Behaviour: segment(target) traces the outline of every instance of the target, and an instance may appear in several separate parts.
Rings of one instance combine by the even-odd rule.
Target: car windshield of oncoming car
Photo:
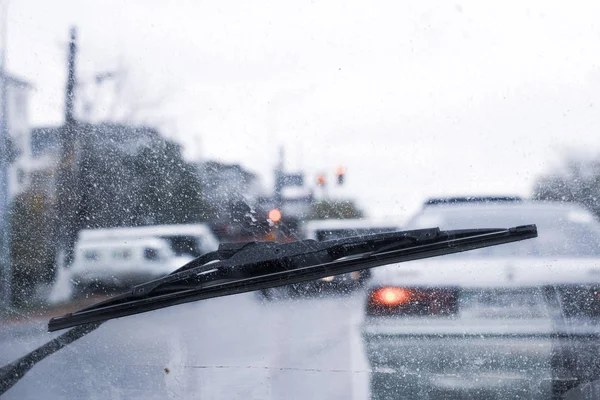
[[[524,2],[351,0],[279,1],[275,0],[155,1],[0,0],[0,366],[11,363],[62,332],[47,332],[47,321],[124,293],[145,282],[161,278],[222,243],[287,242],[306,237],[321,240],[412,228],[469,229],[538,224],[539,238],[430,259],[427,272],[419,260],[368,270],[260,291],[210,299],[112,320],[39,363],[0,398],[14,399],[131,398],[233,399],[546,398],[600,375],[600,251],[597,219],[600,213],[600,68],[598,2]],[[465,318],[462,295],[485,305],[484,321]],[[517,313],[535,303],[535,321]],[[451,204],[455,199],[488,200]],[[441,204],[421,206],[434,197]]]
[[[524,241],[457,254],[451,257],[482,257],[491,256],[506,257],[510,256],[517,257],[595,257],[600,256],[600,225],[592,213],[582,209],[562,207],[558,208],[549,208],[543,204],[526,206],[495,206],[486,207],[475,204],[474,206],[432,207],[426,209],[407,224],[407,229],[419,229],[425,226],[438,226],[443,229],[481,228],[506,225],[515,226],[526,224],[530,221],[535,220],[541,236],[534,241]]]

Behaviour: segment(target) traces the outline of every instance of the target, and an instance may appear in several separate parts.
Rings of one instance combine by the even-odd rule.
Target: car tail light
[[[451,288],[411,288],[391,286],[386,286],[373,289],[369,294],[367,304],[367,315],[450,315],[455,314],[458,310],[458,302],[459,294],[457,289]]]
[[[396,307],[410,302],[411,294],[412,294],[410,290],[406,288],[394,287],[385,287],[374,290],[371,294],[371,299],[374,304],[389,307]]]

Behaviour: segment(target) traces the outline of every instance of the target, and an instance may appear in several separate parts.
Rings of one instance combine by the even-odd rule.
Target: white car
[[[600,226],[592,214],[579,206],[561,203],[546,203],[497,198],[490,201],[480,198],[430,202],[404,229],[435,227],[445,230],[460,228],[507,227],[537,223],[539,238],[436,258],[374,268],[368,286],[362,334],[368,359],[374,371],[371,376],[372,398],[546,398],[559,395],[589,377],[598,375],[600,363]]]

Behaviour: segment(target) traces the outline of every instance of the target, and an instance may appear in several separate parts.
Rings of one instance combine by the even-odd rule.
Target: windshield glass
[[[600,2],[526,2],[350,0],[176,0],[0,0],[0,399],[6,399],[414,399],[555,399],[600,391]],[[314,278],[289,259],[251,265],[277,286],[264,288],[238,263],[271,255],[283,244],[306,239],[313,250],[332,240],[395,230],[505,228],[537,223],[538,238],[438,257],[437,251],[455,251],[455,242],[425,248],[421,240],[403,238],[408,247],[349,246],[296,259],[322,264]],[[66,331],[47,332],[50,319],[66,315],[88,317],[109,303],[113,318],[37,363],[10,387],[17,374],[2,375],[2,369]],[[412,260],[367,269],[371,261],[388,262],[395,251]],[[235,250],[258,248],[251,242],[266,243],[260,252],[235,258]],[[335,258],[349,248],[382,250]],[[221,265],[216,257],[231,257]]]

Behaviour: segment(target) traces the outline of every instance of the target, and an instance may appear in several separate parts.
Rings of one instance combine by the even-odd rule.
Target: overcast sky
[[[288,170],[305,169],[311,178],[318,170],[332,174],[338,164],[347,165],[347,184],[341,189],[330,186],[330,195],[355,197],[372,216],[395,215],[401,217],[416,210],[424,197],[454,194],[530,194],[534,178],[557,167],[566,151],[596,154],[600,146],[600,2],[505,1],[501,2],[461,1],[262,1],[74,1],[12,0],[8,12],[8,64],[10,71],[32,82],[35,88],[29,105],[32,125],[61,123],[65,74],[65,51],[69,25],[77,24],[80,37],[79,78],[83,81],[97,73],[126,65],[137,97],[151,99],[166,95],[156,112],[166,132],[184,145],[187,159],[213,159],[239,163],[262,175],[269,186],[279,144],[285,145]]]

